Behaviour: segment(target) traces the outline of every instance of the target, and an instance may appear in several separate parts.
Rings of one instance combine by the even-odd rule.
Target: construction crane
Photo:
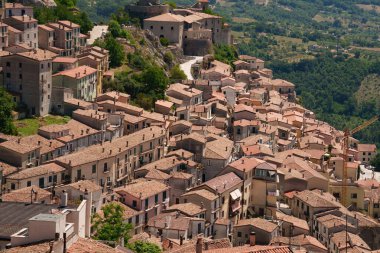
[[[380,115],[377,115],[350,131],[350,130],[346,129],[344,133],[343,142],[343,155],[344,163],[343,168],[342,189],[342,193],[341,202],[343,206],[347,207],[347,194],[348,176],[347,165],[348,161],[349,143],[349,137],[358,132],[371,125],[377,121],[380,120]]]

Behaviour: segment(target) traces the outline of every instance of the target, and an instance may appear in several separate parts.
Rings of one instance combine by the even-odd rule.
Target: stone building
[[[7,90],[18,94],[20,101],[28,107],[30,116],[31,115],[43,116],[49,113],[50,109],[50,102],[52,90],[52,59],[57,55],[49,51],[38,49],[26,52],[22,52],[11,55],[3,56],[2,63],[4,74],[4,84]]]

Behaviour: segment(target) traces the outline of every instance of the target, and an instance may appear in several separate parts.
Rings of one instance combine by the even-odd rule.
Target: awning
[[[239,189],[238,189],[234,190],[234,191],[230,193],[230,195],[233,200],[235,200],[241,197],[242,195]]]

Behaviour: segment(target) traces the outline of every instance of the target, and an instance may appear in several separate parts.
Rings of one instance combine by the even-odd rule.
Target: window
[[[6,62],[6,66],[9,67],[11,66],[10,62]]]
[[[174,30],[174,27],[172,25],[171,30]]]
[[[357,199],[357,193],[352,193],[351,196],[352,199]]]
[[[27,181],[27,187],[30,187],[31,185],[31,181]]]
[[[368,156],[371,156],[371,152],[368,152]]]
[[[145,199],[145,209],[147,209],[149,204],[149,199],[147,199],[149,198]]]
[[[44,67],[44,64],[41,64],[41,69],[45,68]]]
[[[132,206],[135,207],[137,206],[137,202],[134,200],[133,199]],[[138,216],[137,215],[137,217],[138,217]]]
[[[96,164],[92,165],[92,173],[95,174],[96,172]]]
[[[103,168],[105,173],[106,172],[108,171],[108,164],[106,163],[105,162]]]
[[[165,190],[163,193],[163,200],[165,200],[167,196],[167,194]]]
[[[238,232],[237,235],[238,237],[242,237],[242,233],[240,232]]]
[[[6,73],[6,76],[7,78],[11,78],[11,73]]]
[[[225,197],[222,197],[222,204],[226,203],[225,202]]]
[[[22,79],[22,74],[19,74],[19,79]]]
[[[153,144],[154,143],[150,142],[150,149],[153,149]]]
[[[11,183],[11,190],[15,190],[15,183]]]
[[[52,181],[52,176],[48,176],[50,177],[48,179],[50,184]]]
[[[19,68],[22,68],[22,63],[19,63]]]
[[[151,31],[153,28],[153,26],[150,26]]]
[[[240,135],[241,133],[241,129],[239,128],[237,128],[237,134]]]
[[[161,26],[161,30],[165,29],[163,28],[165,27]]]
[[[156,194],[155,197],[155,202],[157,205],[158,201],[158,194]]]

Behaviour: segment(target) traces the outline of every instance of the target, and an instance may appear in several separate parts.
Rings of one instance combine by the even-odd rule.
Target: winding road
[[[201,56],[194,56],[194,58],[180,65],[181,70],[183,70],[186,75],[188,80],[194,80],[194,79],[191,73],[191,68],[192,64],[196,63],[198,60],[202,60],[204,58]]]

